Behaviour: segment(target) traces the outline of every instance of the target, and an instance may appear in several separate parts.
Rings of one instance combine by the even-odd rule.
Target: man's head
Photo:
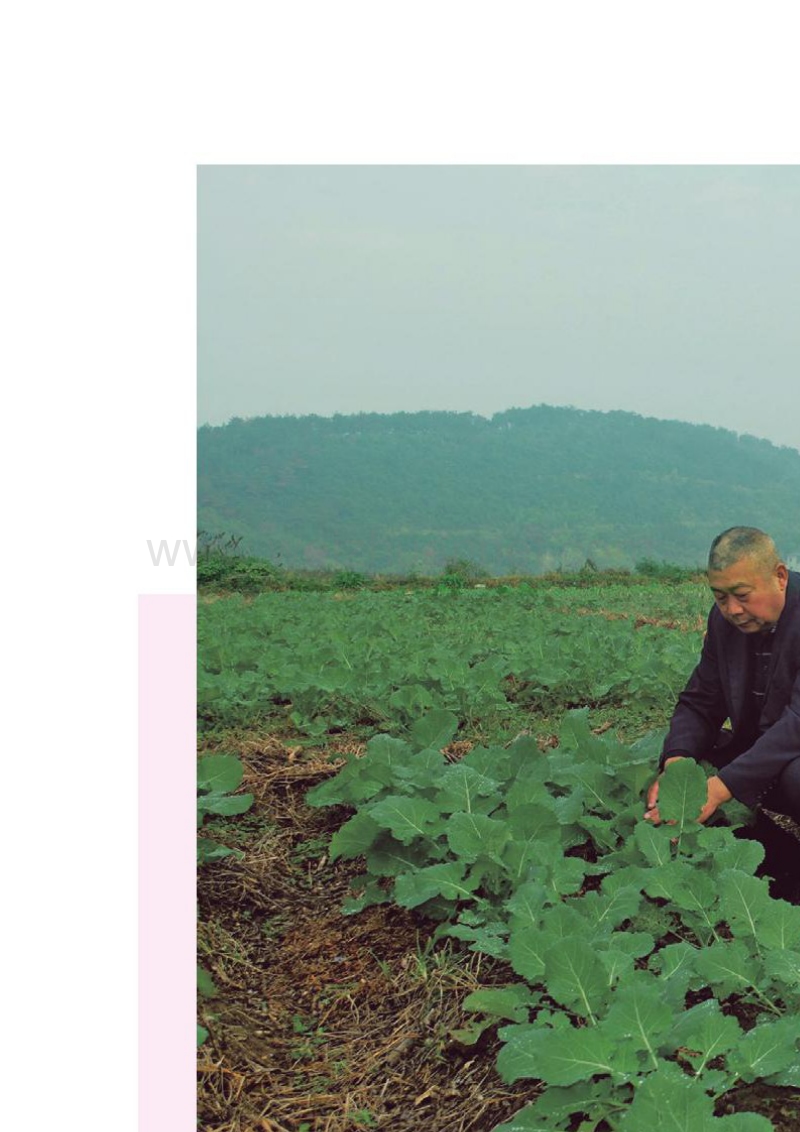
[[[755,633],[772,628],[777,622],[785,605],[788,570],[779,555],[772,539],[763,531],[749,527],[733,527],[721,533],[712,543],[708,561],[708,578],[717,606],[725,619],[742,632]]]

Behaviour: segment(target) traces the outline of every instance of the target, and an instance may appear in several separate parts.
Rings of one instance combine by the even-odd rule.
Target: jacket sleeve
[[[800,757],[800,674],[794,682],[790,701],[777,721],[760,736],[753,746],[733,760],[717,773],[736,799],[753,808],[774,781],[792,760]]]
[[[662,770],[664,761],[669,755],[678,753],[701,759],[711,750],[717,741],[720,729],[729,714],[723,687],[720,679],[712,615],[709,620],[700,659],[677,703],[664,744],[659,766]]]

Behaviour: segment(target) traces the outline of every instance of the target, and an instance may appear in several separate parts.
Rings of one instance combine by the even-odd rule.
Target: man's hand
[[[698,820],[702,823],[706,822],[717,809],[722,804],[726,802],[732,798],[732,794],[722,781],[718,776],[711,776],[708,780],[708,788],[707,801],[702,809]]]
[[[660,775],[652,784],[648,790],[644,818],[654,824],[660,824],[661,819],[658,811],[657,802],[659,789]],[[665,760],[664,769],[672,763],[678,760],[685,756],[674,756]]]
[[[732,794],[718,776],[711,776],[707,783],[707,800],[700,813],[698,819],[699,823],[705,823],[720,806],[732,798]],[[655,824],[660,824],[660,817],[657,804],[660,775],[649,788],[647,796],[647,807],[643,818]],[[684,756],[675,756],[665,761],[665,767],[677,760]]]

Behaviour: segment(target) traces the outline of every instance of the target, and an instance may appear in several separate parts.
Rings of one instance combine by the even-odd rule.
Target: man
[[[703,823],[732,797],[751,807],[776,811],[800,823],[800,574],[786,569],[770,536],[755,528],[735,527],[722,532],[711,545],[708,562],[708,579],[714,598],[700,660],[676,705],[659,764],[659,772],[674,759],[686,757],[710,761],[719,771],[708,779],[708,799],[698,818]],[[790,883],[796,870],[800,870],[800,842],[760,815],[756,832],[767,848],[766,870]],[[658,823],[658,778],[648,791],[645,819]],[[730,720],[731,731],[721,731],[724,721]]]

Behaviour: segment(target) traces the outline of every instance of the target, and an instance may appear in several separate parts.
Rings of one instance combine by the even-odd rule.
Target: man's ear
[[[788,583],[789,572],[787,567],[784,563],[780,563],[776,568],[776,576],[779,582],[780,589],[784,590]]]

